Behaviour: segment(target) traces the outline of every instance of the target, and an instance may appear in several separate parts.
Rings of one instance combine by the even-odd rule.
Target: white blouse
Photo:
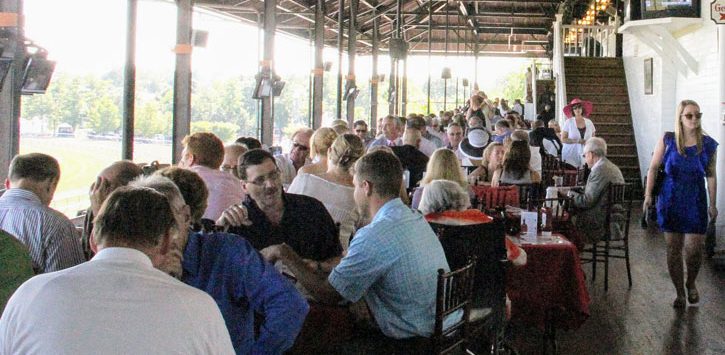
[[[580,167],[583,163],[582,155],[583,153],[583,144],[577,143],[563,143],[562,152],[562,160],[576,167]],[[569,140],[580,140],[582,138],[576,124],[576,119],[573,117],[567,119],[562,126],[562,132],[567,132]],[[594,136],[595,132],[595,128],[592,121],[588,118],[584,118],[586,131],[583,139],[587,140]]]
[[[297,175],[286,192],[309,196],[321,201],[334,221],[340,224],[340,241],[344,251],[347,249],[351,235],[361,223],[361,216],[354,201],[354,188],[350,186],[341,185],[324,179],[316,175],[302,173]]]

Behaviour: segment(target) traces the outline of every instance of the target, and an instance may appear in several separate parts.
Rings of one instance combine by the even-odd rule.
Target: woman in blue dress
[[[716,151],[718,143],[703,132],[701,125],[702,114],[698,104],[691,100],[683,100],[677,107],[674,133],[668,132],[656,145],[648,173],[645,198],[643,206],[645,210],[652,204],[652,191],[659,164],[664,164],[665,177],[657,201],[658,224],[664,232],[668,247],[667,260],[669,273],[677,293],[673,306],[680,309],[685,306],[685,295],[690,303],[699,303],[699,296],[695,283],[702,259],[704,240],[708,218],[715,219],[718,213],[716,206]],[[685,261],[687,272],[685,281],[683,266],[683,245],[685,252]]]

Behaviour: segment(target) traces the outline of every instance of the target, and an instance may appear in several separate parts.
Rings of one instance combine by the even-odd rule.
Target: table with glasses
[[[526,265],[509,269],[507,275],[507,293],[511,301],[511,321],[517,324],[536,327],[544,330],[544,348],[551,347],[555,350],[556,329],[576,330],[588,317],[590,300],[576,246],[560,234],[555,233],[549,237],[536,237],[536,239],[524,239],[512,236],[513,241],[524,249],[528,255]]]

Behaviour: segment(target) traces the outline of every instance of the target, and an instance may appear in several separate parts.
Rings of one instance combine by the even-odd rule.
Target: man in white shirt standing
[[[207,203],[207,208],[202,218],[216,221],[225,209],[244,199],[245,195],[237,179],[230,172],[221,171],[220,167],[224,159],[225,149],[222,141],[212,133],[206,132],[198,132],[184,138],[182,142],[184,148],[179,166],[194,171],[202,178],[209,192]]]
[[[186,285],[154,268],[162,262],[169,250],[171,232],[176,224],[170,203],[164,195],[147,188],[122,187],[113,192],[104,203],[96,219],[91,244],[96,254],[92,260],[72,268],[37,276],[24,283],[11,298],[0,320],[0,354],[106,354],[117,353],[140,354],[233,354],[232,344],[220,312],[212,298],[202,291]]]

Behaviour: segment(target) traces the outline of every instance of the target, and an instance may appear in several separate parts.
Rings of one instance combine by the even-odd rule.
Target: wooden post
[[[122,127],[122,159],[133,160],[134,125],[135,107],[135,70],[136,36],[137,10],[137,0],[127,0],[126,44],[125,63],[123,82],[123,101],[122,108],[123,112]]]
[[[357,34],[356,25],[357,9],[359,4],[358,0],[350,0],[350,7],[349,5],[350,17],[348,23],[348,75],[346,79],[346,88],[349,89],[356,87],[355,76],[355,72],[356,38]],[[355,107],[355,96],[347,96],[348,92],[345,92],[347,103],[347,116],[348,126],[352,128],[352,125],[355,119],[355,115],[354,111]]]
[[[0,143],[0,177],[3,182],[8,176],[8,169],[12,158],[19,153],[19,140],[20,130],[19,126],[21,102],[21,95],[22,79],[25,61],[25,52],[22,8],[23,0],[1,0],[0,5],[0,12],[8,13],[10,17],[14,17],[15,26],[8,26],[4,28],[8,36],[13,39],[8,41],[3,50],[5,57],[12,57],[12,63],[0,90]]]
[[[180,161],[183,148],[181,141],[184,137],[190,133],[191,89],[191,55],[192,47],[191,42],[192,20],[192,0],[177,0],[177,28],[176,39],[177,45],[175,49],[176,60],[174,78],[172,133],[172,159],[171,164]]]
[[[376,125],[378,112],[378,86],[379,82],[378,65],[379,43],[379,20],[377,19],[377,15],[375,11],[373,11],[374,21],[373,19],[372,38],[372,75],[370,87],[371,89],[371,111],[369,121],[369,126],[371,131],[376,129]],[[376,135],[379,132],[375,132]]]
[[[338,52],[338,63],[337,86],[337,94],[336,119],[342,119],[342,114],[343,86],[342,84],[343,80],[342,69],[343,47],[343,38],[344,28],[343,24],[344,20],[344,0],[338,0],[338,34],[337,38]]]
[[[264,46],[263,59],[261,65],[261,75],[273,81],[274,76],[274,45],[276,26],[276,0],[264,0]],[[262,97],[262,111],[261,134],[261,142],[269,146],[273,145],[273,129],[274,123],[273,100],[273,95]]]
[[[324,37],[325,4],[324,0],[317,0],[315,12],[315,49],[314,58],[313,81],[312,125],[314,129],[320,128],[322,123],[323,101],[323,82],[324,68],[323,59]]]

